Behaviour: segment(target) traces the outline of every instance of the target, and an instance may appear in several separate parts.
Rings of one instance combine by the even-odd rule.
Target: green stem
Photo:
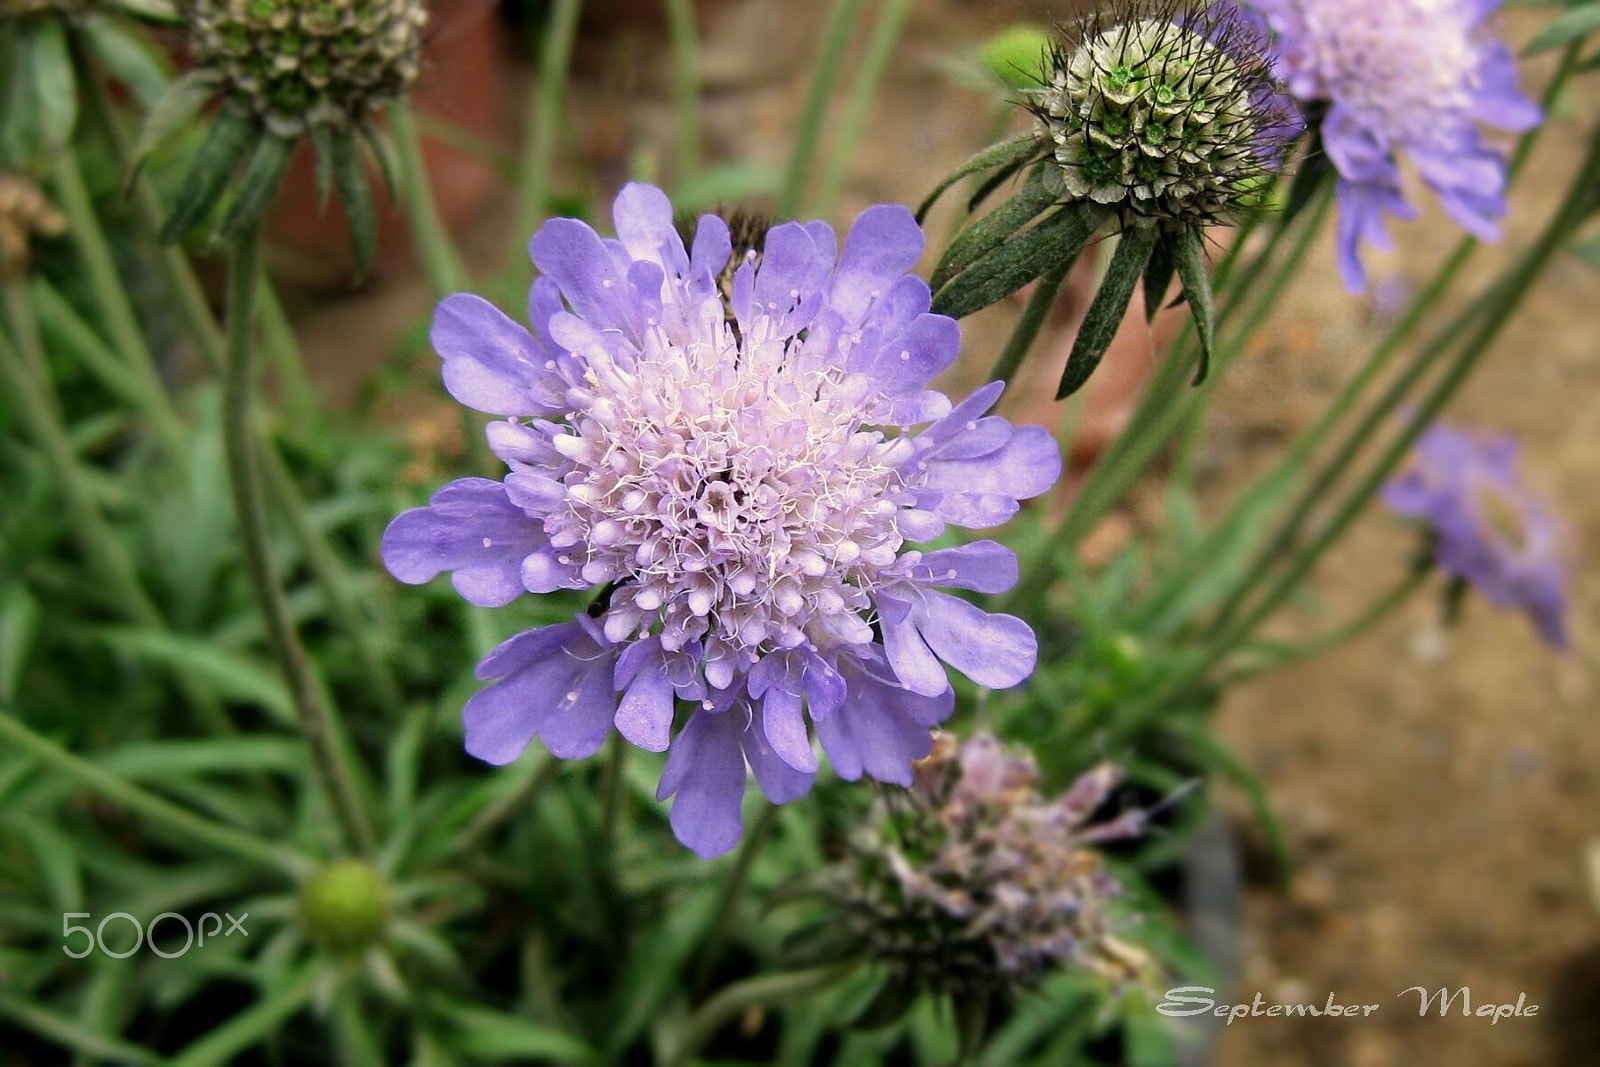
[[[241,1053],[284,1029],[286,1021],[309,1004],[323,978],[323,968],[319,960],[312,959],[303,963],[287,982],[249,1007],[211,1029],[202,1037],[188,1045],[168,1061],[168,1067],[219,1067],[236,1062]]]
[[[538,96],[531,107],[522,163],[514,232],[519,240],[527,240],[548,210],[553,166],[562,112],[563,87],[567,74],[582,0],[554,0],[542,43],[538,77]]]
[[[700,94],[698,43],[693,0],[665,0],[670,42],[673,55],[673,89],[675,120],[674,184],[680,188],[694,180],[699,171],[701,138],[700,131]]]
[[[1036,285],[1004,348],[987,377],[987,381],[1003,380],[1010,383],[1036,339],[1044,322],[1055,305],[1061,288],[1076,261],[1075,257],[1064,261],[1049,271]]]
[[[41,382],[49,380],[50,374],[38,322],[26,293],[24,276],[6,277],[4,263],[0,261],[0,301],[12,341],[27,371]],[[52,391],[48,399],[53,403],[58,402]],[[58,409],[56,416],[61,417]]]
[[[391,108],[389,126],[398,154],[400,174],[412,233],[431,289],[439,297],[466,289],[470,283],[468,274],[442,220],[429,181],[414,114],[407,103],[398,103]]]
[[[835,0],[821,38],[816,67],[798,127],[778,205],[778,212],[781,218],[793,218],[800,210],[810,163],[815,151],[836,75],[849,43],[854,24],[861,8],[861,0]]]
[[[747,887],[750,869],[771,828],[774,816],[774,808],[765,803],[741,845],[734,864],[722,884],[704,939],[691,989],[699,991],[709,982],[719,961],[739,901]]]
[[[863,131],[874,101],[879,83],[898,42],[910,7],[910,0],[885,0],[870,33],[850,87],[842,118],[820,182],[820,187],[806,214],[826,218],[834,208],[845,179],[853,153]]]
[[[135,1067],[161,1067],[165,1060],[153,1052],[115,1037],[94,1032],[78,1021],[58,1014],[23,997],[0,991],[0,1016],[9,1018],[18,1025],[97,1063],[126,1064]]]
[[[90,374],[118,399],[141,411],[148,400],[140,379],[119,360],[102,339],[79,315],[66,299],[47,280],[36,278],[31,282],[33,307],[47,342],[56,345],[58,352],[66,352],[79,361]],[[146,418],[160,418],[145,411]]]
[[[1312,659],[1338,648],[1363,635],[1385,620],[1425,584],[1431,573],[1427,568],[1414,568],[1388,592],[1351,619],[1329,631],[1285,648],[1273,650],[1266,662],[1237,670],[1222,677],[1218,684],[1224,687],[1258,678],[1289,664]]]
[[[1414,444],[1468,377],[1549,263],[1592,209],[1600,183],[1600,131],[1592,131],[1586,156],[1561,205],[1532,248],[1494,286],[1480,313],[1477,330],[1405,423],[1397,436],[1326,523],[1292,561],[1287,570],[1244,617],[1218,632],[1196,657],[1189,658],[1150,694],[1120,718],[1113,740],[1126,740],[1154,715],[1240,645],[1289,598],[1410,453]]]
[[[143,789],[105,769],[66,750],[57,743],[37,733],[6,710],[0,708],[0,736],[99,795],[169,829],[181,839],[199,843],[244,860],[285,873],[298,879],[313,870],[314,862],[295,851],[210,820]]]
[[[374,846],[374,836],[353,781],[338,752],[332,710],[322,701],[294,626],[288,603],[274,573],[255,453],[255,431],[251,408],[254,302],[259,289],[259,228],[251,225],[238,239],[229,255],[229,299],[226,335],[228,352],[223,411],[224,441],[242,548],[248,572],[271,642],[300,715],[301,724],[349,846],[368,854]]]
[[[720,1028],[752,1007],[781,1003],[792,1006],[794,1000],[833,986],[853,972],[860,964],[859,959],[807,969],[751,978],[724,988],[695,1011],[688,1021],[678,1045],[665,1060],[666,1067],[686,1067],[698,1051]]]
[[[302,353],[294,337],[292,324],[274,287],[263,272],[258,297],[260,322],[265,350],[270,359],[278,388],[284,399],[291,424],[302,428],[310,426],[318,410],[316,394],[307,373]]]

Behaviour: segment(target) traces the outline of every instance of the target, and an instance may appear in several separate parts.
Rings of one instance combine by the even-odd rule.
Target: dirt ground
[[[1288,893],[1263,885],[1251,891],[1240,999],[1380,1003],[1368,1019],[1245,1019],[1226,1030],[1214,1062],[1232,1067],[1579,1064],[1600,1062],[1600,918],[1585,869],[1585,846],[1600,838],[1600,673],[1593,650],[1600,598],[1581,551],[1600,538],[1600,324],[1595,277],[1571,259],[1553,269],[1451,412],[1452,419],[1514,433],[1525,443],[1525,468],[1560,506],[1578,562],[1572,616],[1575,652],[1556,656],[1538,645],[1526,623],[1473,603],[1458,628],[1443,629],[1437,600],[1420,597],[1355,646],[1231,693],[1219,717],[1222,735],[1265,780],[1293,842],[1299,873]],[[1329,400],[1377,335],[1374,304],[1347,297],[1336,282],[1331,245],[1323,245],[1275,318],[1224,383],[1204,460],[1213,499],[1265,462]],[[952,82],[940,64],[988,29],[1018,17],[1064,17],[1061,5],[918,0],[833,217],[840,221],[872,201],[917,201],[938,177],[984,141],[993,106]],[[708,154],[780,166],[800,108],[821,5],[723,0],[705,6]],[[670,143],[670,112],[659,29],[623,23],[585,28],[574,96],[574,152],[602,184],[622,172],[641,149]],[[1415,546],[1410,533],[1375,510],[1318,572],[1316,609],[1286,623],[1309,631],[1349,616],[1387,589]],[[352,347],[382,352],[383,333],[426,302],[419,283],[401,280],[306,318],[308,343],[323,384],[337,396],[370,368],[348,358]],[[1505,243],[1482,253],[1457,299],[1532,237],[1575,162],[1574,145],[1597,109],[1572,99],[1559,113],[1516,198]],[[1399,253],[1375,261],[1386,291],[1421,280],[1456,238],[1437,213],[1398,228]],[[1402,989],[1470,986],[1473,1003],[1536,1003],[1538,1015],[1507,1020],[1418,1018],[1417,998]],[[1148,334],[1135,331],[1091,402],[1091,433],[1104,433],[1153,349]],[[967,320],[963,374],[975,379],[991,361],[1018,309],[1013,306]],[[1044,378],[1057,374],[1067,329],[1056,328],[1033,357]],[[504,205],[489,207],[470,244],[486,247],[503,238]],[[1517,17],[1510,36],[1525,37],[1532,17]]]

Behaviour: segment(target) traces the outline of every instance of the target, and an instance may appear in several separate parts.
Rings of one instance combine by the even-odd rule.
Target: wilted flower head
[[[30,258],[32,241],[36,238],[58,236],[66,230],[66,220],[48,201],[33,182],[19,175],[0,173],[0,278],[17,278],[25,272]]]
[[[960,336],[953,319],[931,314],[928,285],[906,273],[922,253],[922,234],[906,209],[881,205],[861,214],[836,254],[834,232],[823,222],[779,224],[735,268],[725,296],[718,283],[732,252],[727,224],[707,214],[686,250],[661,191],[637,183],[621,190],[614,207],[617,240],[603,240],[577,219],[551,219],[532,239],[531,333],[476,296],[460,293],[440,303],[431,333],[451,395],[474,409],[509,418],[489,425],[489,446],[511,468],[503,480],[461,479],[391,524],[382,549],[391,573],[417,583],[450,569],[461,594],[477,604],[502,605],[524,593],[598,587],[592,607],[574,621],[514,636],[479,665],[479,677],[495,681],[465,707],[468,751],[495,764],[513,761],[536,735],[560,758],[592,755],[615,724],[627,740],[652,752],[670,748],[659,796],[678,795],[670,819],[679,838],[702,855],[717,855],[738,841],[747,761],[768,798],[781,804],[808,791],[816,766],[806,715],[839,775],[910,784],[912,761],[928,753],[930,727],[950,714],[953,698],[942,660],[986,687],[1013,687],[1031,673],[1037,649],[1031,629],[1016,617],[988,614],[938,586],[998,593],[1016,582],[1016,557],[992,540],[924,552],[909,544],[938,537],[948,522],[977,529],[1001,524],[1060,474],[1059,449],[1046,431],[985,415],[1004,387],[996,381],[957,405],[927,384],[956,359]],[[675,734],[675,701],[694,709]]]
[[[835,872],[829,889],[846,914],[839,932],[917,988],[966,995],[1024,988],[1062,964],[1085,967],[1118,981],[1139,977],[1149,964],[1143,954],[1117,939],[1111,908],[1120,891],[1091,844],[1139,833],[1145,814],[1135,810],[1106,823],[1088,821],[1122,779],[1110,764],[1091,770],[1058,798],[1040,796],[1034,761],[981,734],[959,745],[947,734],[938,738],[931,756],[917,765],[916,783],[907,798],[889,797],[879,803],[875,816],[851,841],[851,858]]]
[[[1113,6],[1084,20],[1075,44],[1057,49],[1046,86],[1029,96],[1055,147],[1056,172],[1066,197],[1102,205],[1124,225],[1160,222],[1202,224],[1226,216],[1257,188],[1263,175],[1280,162],[1288,113],[1274,92],[1263,39],[1230,4],[1211,4],[1192,12],[1175,3],[1155,2]]]
[[[1510,437],[1478,434],[1436,424],[1418,440],[1411,466],[1385,489],[1385,502],[1399,514],[1424,521],[1433,536],[1433,557],[1445,572],[1468,583],[1492,603],[1526,613],[1546,643],[1558,649],[1566,646],[1567,573],[1556,526],[1541,502],[1525,488],[1517,474],[1518,444]]]
[[[1347,288],[1360,292],[1366,285],[1358,251],[1363,242],[1384,249],[1390,245],[1383,214],[1412,218],[1416,212],[1401,193],[1399,162],[1402,157],[1410,161],[1450,215],[1470,233],[1493,240],[1505,208],[1506,167],[1502,153],[1484,143],[1477,124],[1524,132],[1540,122],[1540,110],[1518,90],[1516,65],[1507,46],[1487,33],[1483,24],[1500,7],[1500,0],[1249,0],[1267,19],[1278,40],[1278,72],[1298,99],[1327,106],[1320,128],[1321,142],[1338,173],[1340,210],[1339,263]]]
[[[416,77],[422,30],[428,18],[425,3],[416,0],[183,0],[179,3],[188,29],[188,42],[197,68],[217,80],[228,97],[243,100],[279,136],[293,136],[315,123],[350,123],[364,119],[370,111],[399,97]]]

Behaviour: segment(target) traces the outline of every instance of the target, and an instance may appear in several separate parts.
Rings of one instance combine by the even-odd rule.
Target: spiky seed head
[[[32,240],[38,237],[55,237],[65,232],[66,220],[49,202],[33,182],[19,175],[0,174],[0,277],[15,279],[26,273],[30,257]]]
[[[1054,966],[1080,966],[1119,982],[1143,977],[1150,965],[1145,955],[1115,936],[1112,903],[1120,892],[1090,842],[1138,832],[1143,815],[1135,811],[1111,823],[1091,824],[1090,818],[1122,777],[1109,764],[1091,771],[1058,798],[1041,796],[1034,760],[982,734],[958,745],[949,735],[940,735],[930,756],[916,765],[914,787],[906,794],[884,799],[852,842],[851,857],[835,871],[831,889],[855,937],[900,980],[920,989],[966,997],[1018,991],[1032,985]]]
[[[1277,110],[1269,66],[1261,54],[1262,45],[1229,5],[1212,5],[1197,12],[1160,0],[1093,15],[1080,25],[1075,44],[1057,49],[1046,86],[1030,94],[1032,107],[1054,145],[1055,175],[1066,197],[1099,205],[1124,226],[1170,221],[1193,225],[1224,219],[1257,188],[1262,173],[1277,162],[1282,117]]]
[[[380,874],[368,864],[359,860],[344,860],[329,864],[314,874],[303,887],[300,900],[301,914],[307,928],[316,941],[335,951],[355,951],[377,942],[387,926],[390,912],[389,891]]]
[[[374,109],[400,97],[417,76],[419,48],[428,10],[422,0],[182,0],[189,42],[198,67],[215,75],[231,97],[245,101],[275,135],[292,138],[316,123],[356,123]]]

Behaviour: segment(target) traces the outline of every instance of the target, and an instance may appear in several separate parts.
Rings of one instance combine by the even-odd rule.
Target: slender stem
[[[162,1067],[163,1059],[153,1052],[110,1035],[95,1032],[77,1020],[56,1013],[43,1006],[23,997],[0,991],[0,1017],[8,1017],[16,1024],[75,1052],[93,1062],[131,1065],[135,1067]]]
[[[311,872],[315,863],[295,851],[210,820],[142,788],[92,762],[78,756],[28,727],[9,711],[0,708],[0,736],[103,797],[166,827],[180,838],[205,845],[253,863],[281,871],[297,878]]]
[[[106,237],[96,216],[74,151],[61,152],[55,171],[55,188],[61,208],[68,221],[69,231],[83,261],[86,279],[94,295],[96,308],[109,333],[114,349],[121,353],[141,382],[141,387],[152,400],[146,410],[155,410],[154,398],[161,398],[166,409],[172,408],[154,356],[148,346],[124,288]],[[152,427],[170,461],[181,465],[188,459],[183,434],[174,414],[170,419],[160,415]]]
[[[47,341],[76,359],[110,392],[123,402],[142,410],[148,398],[140,380],[109,348],[104,341],[78,314],[65,298],[44,278],[34,278],[31,286],[34,311]],[[159,418],[147,412],[147,417]]]
[[[688,1020],[678,1046],[665,1061],[667,1067],[683,1067],[692,1061],[699,1049],[724,1025],[750,1008],[775,1003],[786,1003],[833,986],[853,972],[861,964],[858,959],[808,969],[754,977],[726,987],[696,1010]]]
[[[1076,261],[1074,256],[1051,269],[1036,285],[1004,348],[987,377],[987,381],[1004,380],[1009,384],[1031,348],[1050,312],[1054,308],[1061,288]]]
[[[452,843],[448,855],[471,851],[510,816],[527,809],[528,802],[554,780],[560,769],[560,760],[547,756],[539,758],[529,755],[523,762],[528,765],[521,771],[522,779],[480,812]]]
[[[1353,618],[1327,632],[1272,653],[1265,662],[1226,674],[1218,682],[1224,687],[1261,677],[1286,665],[1317,657],[1335,649],[1363,635],[1385,620],[1427,582],[1431,572],[1425,568],[1413,568],[1389,591]]]
[[[602,851],[609,851],[614,847],[626,803],[626,764],[628,749],[631,747],[621,735],[612,736],[606,770],[606,777],[600,831]]]
[[[861,0],[836,0],[822,34],[814,75],[799,123],[778,204],[779,216],[786,218],[794,217],[800,209],[810,163],[816,147],[836,75],[848,45],[861,5]]]
[[[402,102],[391,108],[389,125],[398,153],[401,179],[412,233],[431,289],[437,297],[463,290],[469,286],[469,278],[458,252],[443,223],[429,181],[414,114],[408,104]]]
[[[1480,315],[1478,329],[1401,428],[1398,435],[1324,525],[1249,613],[1214,636],[1199,654],[1188,659],[1144,699],[1119,718],[1114,739],[1124,740],[1243,642],[1286,601],[1402,463],[1417,440],[1469,376],[1556,253],[1593,208],[1600,183],[1600,131],[1591,131],[1587,154],[1562,203],[1532,248],[1496,284]]]
[[[739,852],[721,887],[701,949],[695,975],[690,988],[697,991],[703,989],[712,977],[722,952],[738,903],[748,884],[749,873],[755,858],[764,843],[773,822],[774,810],[770,804],[764,804],[752,827],[741,844]]]
[[[6,264],[0,260],[0,308],[3,312],[14,345],[28,372],[41,382],[49,380],[49,372],[38,322],[25,291],[25,276],[6,277]],[[53,404],[57,399],[52,392],[49,398]]]
[[[251,400],[253,352],[252,333],[255,298],[259,290],[259,228],[251,225],[237,240],[229,256],[229,298],[227,328],[228,361],[224,397],[224,438],[231,486],[246,567],[273,646],[281,665],[317,767],[329,791],[331,801],[349,846],[369,854],[374,844],[373,834],[353,781],[340,756],[334,731],[332,710],[323,702],[312,675],[271,560],[259,472],[256,466]]]
[[[700,123],[700,94],[698,41],[693,0],[665,0],[670,42],[673,55],[673,88],[675,123],[674,183],[679,188],[693,181],[699,172],[701,144]]]
[[[898,42],[910,7],[910,0],[885,0],[870,33],[850,87],[842,118],[837,127],[836,139],[830,151],[818,191],[807,212],[818,217],[827,217],[834,208],[845,179],[855,147],[861,136],[874,101],[879,83]]]
[[[554,0],[542,43],[538,77],[538,94],[531,108],[522,162],[517,214],[514,231],[519,240],[525,240],[533,231],[548,208],[554,159],[562,111],[563,86],[566,78],[582,0]]]

